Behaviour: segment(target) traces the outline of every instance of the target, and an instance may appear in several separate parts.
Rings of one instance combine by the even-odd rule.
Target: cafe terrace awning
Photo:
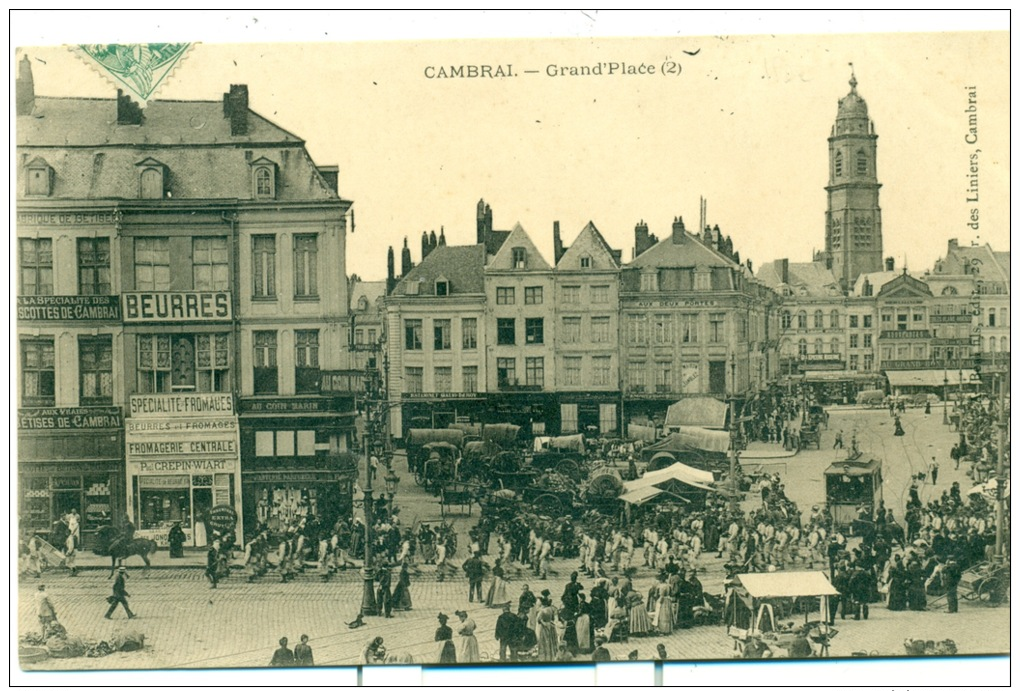
[[[796,572],[779,571],[770,573],[741,574],[735,578],[752,598],[799,597],[838,595],[839,593],[832,585],[824,573],[817,571],[802,571]]]
[[[974,369],[956,370],[939,370],[887,370],[886,373],[890,386],[895,387],[920,386],[931,387],[942,387],[948,381],[949,386],[959,386],[961,382],[966,385],[980,382],[980,379]]]

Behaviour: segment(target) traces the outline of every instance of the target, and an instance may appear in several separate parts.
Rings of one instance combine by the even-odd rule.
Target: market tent
[[[967,491],[967,495],[982,494],[990,498],[996,498],[998,478],[993,478],[984,483],[976,485]],[[1010,497],[1010,483],[1008,479],[1004,482],[1003,493],[1003,497]]]
[[[668,429],[680,428],[689,426],[713,429],[721,429],[725,427],[729,406],[710,396],[685,398],[669,406],[666,416],[664,426]]]
[[[645,486],[623,494],[618,498],[634,505],[641,505],[664,492],[662,490],[653,486]]]
[[[660,470],[646,472],[641,478],[624,483],[624,488],[628,493],[646,487],[650,487],[671,481],[676,481],[706,490],[715,491],[710,485],[715,481],[711,472],[704,471],[693,468],[682,463],[678,462]]]
[[[948,381],[948,385],[968,384],[979,383],[980,379],[973,369],[949,371],[948,376],[946,370],[940,369],[932,370],[901,370],[886,371],[886,376],[891,387],[908,387],[913,386],[936,387],[943,387]]]
[[[752,598],[801,597],[839,595],[839,591],[834,588],[824,573],[819,571],[778,571],[769,573],[741,574],[735,577],[738,584],[743,587]]]

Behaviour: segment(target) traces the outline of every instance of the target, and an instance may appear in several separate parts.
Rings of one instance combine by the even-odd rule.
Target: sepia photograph
[[[371,41],[350,40],[145,43],[18,43],[12,54],[11,406],[16,414],[16,460],[10,472],[17,667],[33,672],[402,666],[436,667],[710,661],[767,666],[774,660],[954,659],[1010,655],[1010,108],[1008,31]]]

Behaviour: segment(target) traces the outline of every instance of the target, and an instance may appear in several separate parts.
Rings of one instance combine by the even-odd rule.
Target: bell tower
[[[869,118],[866,102],[857,93],[857,81],[851,66],[850,92],[839,100],[836,120],[829,138],[829,182],[826,188],[828,199],[826,218],[825,250],[827,262],[844,291],[849,290],[861,273],[881,271],[883,252],[879,190],[881,186],[877,179],[877,136],[873,123]]]

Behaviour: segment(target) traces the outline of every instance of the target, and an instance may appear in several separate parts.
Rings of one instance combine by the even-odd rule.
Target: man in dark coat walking
[[[392,618],[392,605],[391,574],[388,567],[382,566],[379,571],[377,579],[379,584],[377,600],[380,614],[382,614],[387,618]]]
[[[510,648],[510,661],[517,661],[517,652],[516,648],[513,644],[518,633],[520,619],[516,615],[511,612],[511,607],[510,603],[504,603],[502,612],[497,619],[495,627],[495,637],[499,642],[499,659],[505,662],[507,648]]]
[[[211,545],[207,554],[207,564],[205,572],[206,577],[211,581],[211,588],[215,589],[217,587],[218,577],[218,569],[219,555],[215,545]]]
[[[957,561],[953,558],[950,558],[943,566],[941,575],[943,584],[946,589],[946,593],[948,608],[948,613],[958,613],[958,588],[961,577],[961,570]]]
[[[110,620],[119,603],[122,605],[130,620],[137,616],[130,609],[127,599],[129,595],[126,590],[127,569],[122,565],[118,570],[118,573],[113,585],[113,594],[106,600],[111,604],[104,617]]]
[[[469,580],[469,602],[474,602],[474,596],[477,593],[479,603],[483,601],[482,588],[482,583],[484,575],[484,565],[476,552],[463,563],[462,567]]]

